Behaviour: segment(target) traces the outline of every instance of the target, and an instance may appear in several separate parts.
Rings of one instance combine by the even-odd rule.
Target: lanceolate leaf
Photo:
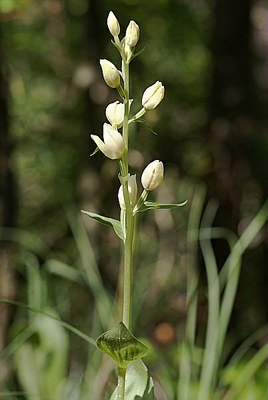
[[[138,212],[142,212],[154,209],[169,209],[178,208],[184,206],[187,202],[187,200],[181,203],[169,204],[170,203],[165,204],[156,202],[149,201],[145,201],[143,205],[136,211]]]
[[[141,123],[147,127],[150,132],[151,133],[157,136],[158,135],[157,132],[155,132],[152,128],[144,119],[140,118],[136,119],[133,119],[133,122],[136,122]]]
[[[126,381],[126,399],[131,399],[140,400],[138,399],[147,400],[154,400],[154,386],[152,378],[149,376],[147,368],[142,360],[137,360],[130,364],[127,370]]]
[[[141,50],[134,54],[133,55],[131,58],[131,61],[135,58],[141,54],[145,51],[145,47],[141,49]]]
[[[124,235],[122,227],[120,221],[115,219],[103,216],[93,212],[89,212],[84,210],[81,210],[81,212],[87,215],[91,218],[105,225],[113,228],[118,237],[124,241]]]
[[[99,336],[96,342],[98,348],[113,358],[117,363],[120,367],[125,368],[130,362],[138,359],[145,356],[148,352],[148,348],[140,341],[135,337],[131,333],[121,321],[116,327],[106,332]]]
[[[154,400],[154,386],[152,378],[149,376],[147,368],[141,359],[134,361],[128,366],[126,374],[126,381],[125,400]],[[117,400],[117,390],[116,388],[110,400]]]

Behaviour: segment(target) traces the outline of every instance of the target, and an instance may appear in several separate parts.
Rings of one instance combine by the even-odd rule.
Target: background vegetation
[[[166,86],[166,96],[161,106],[146,116],[146,125],[138,124],[132,135],[131,165],[134,173],[153,159],[163,160],[166,168],[165,182],[156,195],[165,202],[189,200],[188,206],[177,212],[162,211],[152,214],[143,221],[144,230],[138,234],[137,268],[134,285],[137,299],[135,305],[136,330],[160,350],[161,358],[152,352],[152,372],[175,385],[177,376],[171,372],[174,362],[174,349],[181,336],[185,317],[186,274],[189,267],[197,266],[205,288],[206,282],[203,263],[189,249],[187,242],[187,228],[193,201],[201,211],[210,198],[218,204],[214,225],[229,228],[239,236],[266,200],[268,190],[267,167],[268,152],[267,109],[267,5],[264,1],[242,0],[158,0],[147,2],[140,0],[1,0],[0,7],[0,253],[0,297],[11,298],[54,313],[94,338],[107,326],[119,268],[119,245],[116,237],[100,225],[81,217],[80,208],[113,216],[117,215],[117,172],[113,163],[98,154],[93,157],[94,144],[89,139],[89,133],[99,134],[102,128],[105,106],[116,98],[103,81],[99,65],[99,58],[107,58],[116,63],[106,24],[107,13],[112,9],[125,29],[130,19],[134,19],[141,29],[140,47],[146,50],[132,65],[132,89],[136,96],[158,79]],[[267,322],[268,306],[266,290],[268,253],[266,228],[261,231],[243,258],[241,279],[231,324],[230,345],[240,342]],[[57,331],[63,350],[54,368],[59,371],[58,362],[66,369],[75,383],[81,380],[87,366],[87,383],[96,372],[96,367],[88,362],[87,345],[76,336]],[[28,326],[33,316],[20,308],[0,304],[0,351]],[[15,345],[1,362],[0,385],[5,390],[21,390],[18,373],[25,355],[10,357],[18,353]],[[198,332],[202,335],[206,313],[206,291],[201,284],[198,313]],[[213,243],[219,268],[224,264],[228,250],[225,241],[218,240]],[[95,387],[100,387],[112,369],[109,363],[95,379]],[[49,332],[59,329],[57,324],[47,328]],[[146,147],[147,160],[140,150]],[[147,124],[158,134],[156,139]]]

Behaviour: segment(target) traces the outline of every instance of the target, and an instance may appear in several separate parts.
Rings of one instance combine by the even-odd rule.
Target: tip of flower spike
[[[120,26],[118,21],[115,15],[112,11],[110,11],[107,18],[107,25],[110,32],[113,36],[118,36],[120,32]]]

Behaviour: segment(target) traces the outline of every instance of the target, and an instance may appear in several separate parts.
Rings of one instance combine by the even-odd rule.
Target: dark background
[[[111,42],[105,21],[111,8],[118,18],[123,33],[130,19],[134,19],[142,29],[139,47],[146,49],[132,64],[131,90],[134,99],[139,99],[145,88],[160,79],[166,87],[166,97],[158,108],[146,114],[146,121],[158,135],[152,135],[146,125],[137,124],[132,133],[131,169],[138,174],[149,160],[160,159],[165,163],[166,183],[159,195],[168,200],[182,201],[188,199],[189,203],[174,223],[168,211],[144,219],[144,233],[140,234],[147,251],[140,249],[140,258],[150,266],[156,265],[152,284],[146,293],[148,312],[141,313],[138,323],[144,334],[161,345],[157,329],[163,322],[172,327],[183,318],[181,294],[177,294],[177,276],[181,286],[185,277],[176,270],[167,272],[170,265],[183,263],[187,218],[193,192],[200,187],[206,187],[206,199],[215,199],[219,206],[214,224],[229,228],[239,235],[267,198],[268,184],[268,69],[267,5],[265,1],[236,0],[192,1],[158,0],[153,1],[133,0],[96,1],[82,0],[4,0],[0,6],[0,225],[14,230],[3,229],[0,247],[0,296],[25,300],[26,277],[20,255],[22,243],[14,237],[27,238],[26,232],[43,241],[47,247],[37,254],[41,266],[52,255],[56,259],[75,264],[77,256],[67,214],[70,209],[79,214],[80,208],[115,216],[118,212],[116,195],[118,190],[117,165],[100,154],[90,157],[95,148],[89,137],[90,132],[101,135],[105,106],[118,98],[115,92],[107,87],[103,81],[99,65],[99,58],[106,58],[118,65],[119,59]],[[268,272],[267,229],[257,239],[243,261],[242,273],[232,325],[233,334],[241,338],[266,323],[268,310],[267,294]],[[113,294],[116,286],[119,243],[113,235],[100,225],[84,220],[106,288]],[[86,330],[91,319],[84,315],[84,301],[89,313],[95,298],[84,289],[76,295],[75,285],[66,289],[60,279],[52,284],[51,297],[58,302],[53,285],[61,288],[62,298],[69,292],[70,300],[68,318]],[[0,350],[6,346],[10,324],[17,318],[14,309],[0,304]],[[225,242],[215,243],[219,268],[228,253]],[[1,368],[0,379],[4,380],[10,368]],[[143,279],[140,271],[135,284]],[[28,246],[35,252],[35,241]]]

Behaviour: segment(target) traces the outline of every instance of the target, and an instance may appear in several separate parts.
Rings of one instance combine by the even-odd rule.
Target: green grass
[[[2,237],[12,237],[20,246],[21,273],[24,277],[26,292],[20,292],[18,302],[8,302],[18,307],[11,333],[9,344],[0,356],[0,361],[12,360],[19,385],[1,388],[1,398],[53,400],[58,398],[83,400],[90,399],[98,400],[109,399],[115,386],[114,363],[96,349],[94,340],[101,331],[112,326],[116,309],[111,291],[103,283],[93,249],[81,220],[77,213],[69,208],[67,216],[77,250],[75,265],[58,259],[38,238],[17,230],[1,230]],[[267,398],[267,372],[265,366],[268,355],[268,345],[259,345],[267,333],[265,327],[252,336],[243,343],[226,364],[226,344],[228,340],[228,329],[240,275],[243,255],[268,219],[268,206],[266,202],[239,238],[225,229],[212,227],[217,207],[212,201],[202,213],[205,194],[203,187],[197,187],[193,196],[188,220],[187,239],[187,313],[184,329],[183,341],[178,335],[178,342],[162,349],[153,344],[151,352],[146,362],[161,385],[156,391],[169,400],[219,400],[223,398],[229,400],[259,400]],[[68,308],[72,304],[65,299],[66,287],[70,290],[82,290],[91,294],[91,301],[84,309],[90,310],[89,331],[85,332],[64,319],[70,316]],[[208,314],[204,338],[200,335],[197,318],[199,294],[199,280],[197,262],[197,252],[200,245],[206,269]],[[140,296],[134,303],[134,320],[137,325],[153,317],[146,308],[153,288],[149,288],[143,283],[133,291]],[[219,273],[211,241],[224,238],[230,247],[229,255]],[[161,285],[157,288],[157,270],[150,272],[151,264],[159,259],[164,240],[157,247],[156,260],[152,261],[143,269],[143,263],[135,272],[140,279],[151,280],[160,296]],[[166,282],[170,285],[177,267],[175,257]],[[58,287],[58,296],[53,297],[50,290],[51,278]],[[145,245],[135,257],[138,261],[148,249]],[[45,261],[40,266],[40,254]],[[78,355],[76,355],[74,346],[78,346]],[[165,297],[171,290],[166,288]],[[143,258],[146,265],[149,259]],[[73,366],[74,361],[79,364]]]

